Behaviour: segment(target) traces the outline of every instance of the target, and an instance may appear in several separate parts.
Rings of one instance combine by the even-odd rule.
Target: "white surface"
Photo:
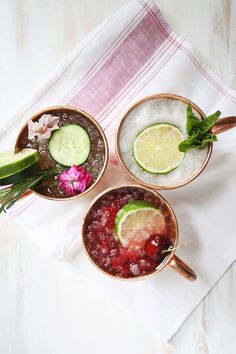
[[[60,264],[46,257],[27,240],[9,227],[10,221],[1,216],[1,230],[7,226],[7,234],[1,234],[1,252],[2,288],[8,291],[7,296],[1,295],[1,323],[0,342],[4,353],[63,353],[67,348],[69,352],[91,353],[110,352],[111,344],[106,339],[116,342],[114,351],[128,353],[155,353],[154,340],[146,332],[141,336],[142,330],[139,324],[134,325],[123,309],[117,309],[118,319],[109,318],[105,308],[102,315],[104,304],[100,301],[96,306],[96,315],[94,311],[93,299],[87,299],[86,305],[79,306],[76,302],[76,291],[79,291],[81,284],[76,284],[76,276],[68,265]],[[86,30],[82,33],[78,27],[85,15],[80,13],[77,17],[62,18],[70,10],[74,14],[81,5],[86,14],[89,4],[92,12],[91,19],[97,11],[95,25],[102,20],[102,13],[88,2],[86,6],[73,1],[69,2],[47,2],[47,8],[43,9],[39,1],[32,3],[22,2],[18,9],[23,14],[18,17],[12,2],[0,3],[8,10],[1,23],[1,33],[5,35],[21,33],[21,28],[25,26],[26,39],[16,46],[16,40],[2,41],[0,45],[4,45],[4,52],[0,60],[2,75],[1,113],[9,112],[17,104],[45,77],[56,63],[56,58],[49,69],[50,60],[56,51],[54,42],[48,34],[47,22],[50,18],[50,31],[52,38],[57,35],[57,49],[61,54],[60,60],[66,52],[64,50],[72,36],[60,40],[61,27],[65,28],[69,24],[75,23],[74,32],[75,43]],[[170,24],[198,48],[213,68],[229,84],[235,82],[233,62],[235,58],[235,42],[233,24],[233,7],[229,12],[230,2],[224,3],[216,1],[183,2],[157,1]],[[235,303],[231,299],[233,287],[229,278],[233,277],[233,270],[231,270],[212,293],[189,319],[172,342],[180,353],[198,352],[203,353],[231,353],[235,347],[234,331]],[[7,64],[13,59],[20,58],[25,49],[25,62],[14,63],[14,67],[7,72]],[[120,6],[116,0],[114,8],[109,2],[99,1],[99,7],[106,3],[107,15]],[[72,339],[71,328],[66,320],[70,317],[71,327],[77,327],[78,331]],[[117,341],[117,325],[124,330]],[[35,55],[37,49],[45,58],[45,62]],[[29,75],[29,85],[26,80],[27,72],[32,70],[36,75]],[[96,332],[101,325],[107,328],[102,332]],[[63,291],[59,285],[53,285],[55,279],[55,283],[64,284]],[[43,47],[49,36],[47,50]],[[47,319],[42,312],[47,310],[48,314]],[[124,345],[129,339],[130,347]],[[84,326],[90,333],[82,331]],[[103,336],[110,329],[109,336]],[[219,294],[225,296],[217,300]],[[110,312],[108,301],[105,302]],[[89,347],[92,340],[94,347]],[[60,21],[57,15],[63,16]],[[34,37],[35,32],[41,34]],[[226,58],[225,51],[230,54]],[[18,32],[13,29],[18,26]],[[53,303],[49,299],[56,299]],[[102,346],[106,344],[107,350]]]

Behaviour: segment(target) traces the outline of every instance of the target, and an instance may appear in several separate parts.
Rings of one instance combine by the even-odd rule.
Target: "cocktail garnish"
[[[134,159],[139,166],[145,171],[154,174],[166,174],[177,168],[184,159],[184,154],[178,150],[179,143],[183,140],[184,136],[181,130],[176,126],[172,124],[168,123],[157,123],[151,125],[147,127],[138,134],[133,144],[133,155]]]
[[[221,113],[220,111],[217,111],[211,115],[207,116],[204,120],[201,120],[194,115],[191,104],[187,105],[187,118],[186,129],[188,134],[188,138],[183,141],[179,144],[179,149],[181,152],[185,152],[192,148],[197,148],[201,149],[208,143],[217,141],[217,136],[211,133],[211,129],[214,125],[218,119]]]
[[[34,187],[45,179],[49,178],[52,176],[56,175],[61,172],[61,167],[60,169],[56,168],[57,169],[52,169],[38,172],[38,173],[25,179],[24,181],[17,183],[15,183],[7,187],[0,190],[0,202],[1,204],[0,209],[0,213],[4,211],[5,212],[29,189],[34,189]]]
[[[85,190],[91,182],[93,178],[91,174],[89,173],[83,168],[79,166],[73,165],[73,166],[59,175],[59,178],[61,186],[64,190],[66,194],[70,196],[74,196],[78,194],[79,193],[86,191]]]
[[[49,139],[51,135],[51,132],[59,128],[58,124],[60,119],[59,117],[48,114],[43,114],[37,122],[33,122],[31,119],[28,123],[28,139],[33,140],[36,136],[38,140]]]

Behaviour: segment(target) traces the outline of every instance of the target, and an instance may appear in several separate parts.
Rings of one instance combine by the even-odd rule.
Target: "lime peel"
[[[0,179],[8,177],[16,174],[26,169],[38,161],[40,157],[39,153],[37,150],[29,148],[25,148],[18,152],[19,153],[14,153],[13,151],[9,151],[2,153],[0,153]]]

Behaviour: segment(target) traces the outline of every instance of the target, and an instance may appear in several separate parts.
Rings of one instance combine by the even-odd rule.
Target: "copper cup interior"
[[[152,184],[145,182],[134,175],[127,166],[122,156],[120,145],[120,139],[121,131],[125,121],[131,112],[141,105],[145,102],[156,99],[160,99],[163,98],[171,100],[177,100],[182,102],[186,104],[186,105],[191,104],[193,108],[199,115],[201,119],[205,119],[205,115],[201,109],[194,103],[188,99],[184,97],[173,94],[164,93],[160,94],[157,94],[145,97],[137,102],[132,106],[129,109],[124,115],[121,120],[117,130],[116,137],[116,152],[119,160],[122,166],[128,175],[137,183],[147,187],[159,190],[169,190],[178,188],[187,184],[194,180],[203,171],[207,164],[210,158],[212,152],[212,148],[213,144],[211,143],[208,144],[208,149],[206,157],[204,162],[194,174],[187,179],[179,183],[165,186],[165,185]]]
[[[15,147],[15,151],[17,152],[22,149],[20,142],[22,137],[26,130],[28,126],[28,122],[31,120],[35,122],[39,120],[40,117],[44,114],[49,114],[56,115],[57,112],[75,113],[78,114],[93,124],[99,132],[104,144],[104,162],[103,167],[98,176],[96,180],[92,183],[90,187],[83,192],[74,196],[63,198],[51,197],[38,192],[38,191],[31,190],[35,194],[46,199],[60,201],[65,201],[81,197],[91,191],[98,183],[102,177],[106,169],[108,161],[108,156],[109,156],[107,139],[103,130],[94,118],[87,113],[80,109],[68,106],[53,106],[44,109],[32,116],[25,124],[20,131],[16,140]]]
[[[89,224],[90,213],[94,206],[110,193],[115,191],[122,190],[135,189],[149,192],[155,197],[159,199],[161,203],[163,203],[167,209],[171,218],[171,221],[173,229],[173,233],[172,242],[174,247],[176,247],[178,243],[179,239],[179,232],[177,219],[173,210],[169,203],[168,203],[164,197],[160,195],[157,191],[151,190],[143,186],[135,185],[122,185],[107,189],[101,193],[93,200],[89,206],[86,214],[84,217],[82,229],[82,236],[83,246],[88,257],[92,263],[99,270],[103,273],[111,277],[119,280],[130,281],[140,280],[154,275],[154,274],[158,273],[165,267],[170,263],[173,258],[175,253],[175,249],[173,249],[157,267],[154,271],[148,274],[134,277],[124,278],[117,276],[111,274],[107,272],[98,265],[96,263],[91,256],[87,248],[86,241],[86,230]]]

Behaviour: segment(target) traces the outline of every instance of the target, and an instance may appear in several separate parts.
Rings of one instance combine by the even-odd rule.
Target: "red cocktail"
[[[165,264],[171,253],[171,249],[175,244],[177,237],[177,228],[175,218],[172,211],[164,199],[156,193],[151,192],[144,188],[136,186],[125,186],[116,188],[108,191],[97,199],[90,209],[85,219],[83,228],[84,242],[85,246],[90,258],[100,269],[113,276],[124,278],[133,278],[148,275],[154,272]]]

